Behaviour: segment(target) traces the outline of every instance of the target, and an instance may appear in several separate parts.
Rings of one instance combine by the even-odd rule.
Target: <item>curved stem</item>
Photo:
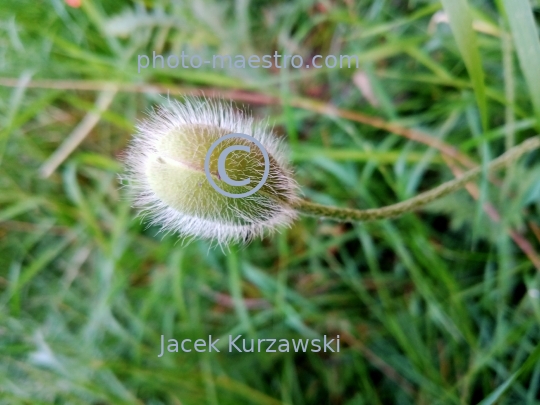
[[[299,199],[294,208],[299,212],[306,215],[317,217],[323,217],[345,222],[366,221],[397,217],[405,213],[414,211],[433,201],[445,196],[461,188],[467,183],[473,180],[482,174],[484,170],[482,167],[477,167],[465,173],[460,177],[445,183],[433,189],[420,194],[408,200],[388,206],[380,208],[362,210],[327,206]],[[486,170],[489,173],[508,165],[530,151],[540,148],[540,136],[536,136],[514,147],[499,157],[488,164]]]

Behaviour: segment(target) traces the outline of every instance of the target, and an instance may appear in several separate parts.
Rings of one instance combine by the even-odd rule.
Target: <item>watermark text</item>
[[[274,68],[281,69],[291,67],[297,69],[303,68],[308,69],[312,68],[316,69],[327,68],[359,68],[359,61],[358,56],[354,55],[317,55],[305,60],[301,55],[297,54],[292,55],[286,54],[282,55],[275,51],[273,55],[252,55],[248,57],[241,55],[212,55],[209,59],[196,54],[188,54],[183,51],[178,55],[174,54],[165,55],[157,54],[154,50],[152,55],[141,54],[137,55],[137,60],[138,74],[143,69],[151,68],[156,69],[164,69],[167,67],[173,69],[197,69],[204,66],[214,69],[222,69],[229,68],[244,69],[248,68],[257,69],[261,68],[266,69]]]

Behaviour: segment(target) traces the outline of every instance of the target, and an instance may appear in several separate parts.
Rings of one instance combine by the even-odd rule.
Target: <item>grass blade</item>
[[[445,11],[449,19],[449,23],[461,54],[471,79],[482,121],[482,126],[484,130],[488,130],[488,117],[485,82],[484,80],[485,76],[478,47],[476,34],[473,28],[473,20],[471,10],[466,0],[441,0]]]
[[[502,3],[506,12],[521,68],[524,74],[527,86],[529,90],[535,113],[536,119],[540,122],[540,41],[538,31],[530,4],[528,0],[503,0]],[[537,128],[540,128],[540,124],[537,124]]]
[[[535,348],[533,352],[521,367],[515,372],[503,383],[487,397],[478,404],[481,405],[491,405],[496,403],[502,396],[513,384],[523,373],[527,372],[537,364],[540,359],[540,345]]]

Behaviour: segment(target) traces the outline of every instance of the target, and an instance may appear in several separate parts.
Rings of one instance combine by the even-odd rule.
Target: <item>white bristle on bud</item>
[[[245,242],[290,224],[296,218],[296,212],[292,207],[297,199],[297,185],[288,166],[283,144],[273,133],[266,123],[258,122],[229,103],[197,97],[186,97],[180,102],[172,100],[150,112],[148,118],[137,125],[137,130],[124,156],[126,170],[121,179],[142,216],[148,218],[150,224],[160,225],[163,231],[173,231],[185,237],[196,237],[209,239],[222,245],[232,242]],[[221,194],[212,187],[206,177],[204,166],[206,154],[212,144],[221,137],[233,133],[246,134],[258,140],[265,147],[270,159],[269,175],[261,189],[249,196],[241,198],[232,198]],[[254,179],[250,186],[234,187],[222,181],[219,176],[213,177],[222,189],[237,194],[250,190],[262,176],[264,169],[262,154],[235,151],[230,153],[225,167],[229,176],[238,180],[248,178]],[[218,152],[231,143],[249,145],[248,141],[233,138],[231,142],[225,141],[212,155],[210,166],[212,173],[216,174]]]

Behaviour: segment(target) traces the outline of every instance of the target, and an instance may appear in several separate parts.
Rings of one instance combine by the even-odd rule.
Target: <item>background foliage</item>
[[[292,160],[305,197],[318,202],[360,208],[376,207],[402,200],[453,177],[470,164],[483,164],[539,130],[540,59],[537,23],[539,2],[517,1],[416,0],[184,1],[173,2],[82,0],[82,7],[72,7],[60,0],[36,1],[3,0],[0,11],[0,404],[471,404],[538,404],[540,376],[540,258],[540,155],[536,152],[493,180],[485,179],[414,214],[393,221],[348,225],[303,218],[277,236],[225,251],[198,240],[186,245],[141,224],[118,188],[119,158],[137,121],[149,107],[163,101],[159,93],[173,97],[188,91],[220,94],[250,108],[256,117],[268,117],[290,146]],[[137,74],[137,54],[180,52],[195,54],[302,54],[306,60],[315,54],[359,55],[361,69],[147,69]],[[179,339],[240,334],[250,337],[304,338],[341,335],[341,353],[173,354],[158,358],[160,334]],[[54,155],[63,142],[76,138],[91,120],[85,139],[73,152]],[[458,151],[460,162],[447,153]],[[103,82],[117,84],[111,91]]]

